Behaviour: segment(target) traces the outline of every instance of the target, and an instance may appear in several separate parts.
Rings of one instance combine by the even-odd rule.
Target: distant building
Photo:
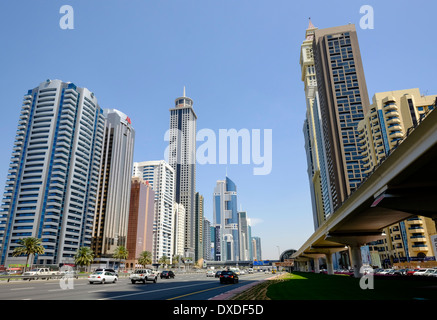
[[[130,196],[130,204],[128,230],[127,243],[126,247],[129,253],[129,256],[126,262],[126,266],[129,268],[135,268],[138,263],[138,259],[143,251],[153,252],[153,227],[155,204],[155,193],[148,182],[139,177],[133,177],[132,180]]]
[[[254,256],[253,258],[258,261],[262,260],[261,242],[261,241],[260,237],[252,237],[252,241],[253,247]]]
[[[204,257],[203,253],[204,233],[203,227],[204,197],[198,192],[196,192],[195,197],[195,253],[195,262]]]
[[[174,203],[174,256],[184,257],[185,252],[184,247],[185,249],[185,213],[186,215],[185,209],[182,204]]]
[[[203,220],[203,258],[206,260],[214,260],[212,259],[211,248],[211,224],[209,220],[205,218]]]
[[[173,240],[174,224],[173,220],[174,214],[174,199],[175,185],[174,170],[168,163],[163,160],[156,161],[134,162],[134,176],[140,177],[144,180],[149,182],[155,192],[155,215],[153,231],[153,248],[152,257],[153,263],[158,263],[159,259],[165,255],[172,262],[174,239]]]
[[[213,206],[213,225],[216,229],[216,258],[220,257],[220,261],[236,261],[240,260],[240,251],[239,240],[238,223],[237,198],[237,191],[235,183],[226,176],[226,180],[218,180],[214,191]]]

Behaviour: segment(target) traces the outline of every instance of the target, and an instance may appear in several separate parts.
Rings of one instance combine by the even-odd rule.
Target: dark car
[[[239,279],[237,274],[235,272],[231,271],[222,271],[220,275],[220,283],[238,283]]]
[[[170,279],[168,278],[174,278],[175,276],[174,272],[172,271],[162,271],[160,276],[162,280],[162,278]]]
[[[219,278],[221,274],[221,271],[217,271],[215,275],[215,278]]]

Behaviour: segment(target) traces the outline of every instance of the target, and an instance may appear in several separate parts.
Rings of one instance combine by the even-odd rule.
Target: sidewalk
[[[256,281],[252,283],[231,290],[224,293],[218,295],[207,300],[229,300],[233,297],[267,280],[271,280],[281,275],[282,274],[278,274],[276,275],[266,279]]]

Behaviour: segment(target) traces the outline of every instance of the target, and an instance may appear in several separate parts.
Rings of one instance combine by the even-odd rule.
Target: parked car
[[[115,273],[107,271],[99,271],[93,273],[88,276],[88,280],[90,284],[92,284],[96,282],[99,283],[103,284],[107,282],[109,282],[116,283],[118,279],[117,275]]]
[[[207,270],[206,276],[209,277],[214,277],[215,276],[215,272],[213,270],[209,270],[208,272]]]
[[[421,276],[425,275],[425,273],[430,269],[421,268],[420,269],[416,271],[413,275],[416,276]]]
[[[413,274],[419,270],[420,269],[408,269],[407,273],[405,274],[408,276],[415,275]]]
[[[163,278],[169,279],[170,278],[174,278],[175,276],[174,272],[172,271],[162,271],[160,275],[161,280]]]
[[[424,276],[430,276],[436,273],[437,271],[437,269],[433,268],[431,268],[427,270],[424,274]]]
[[[220,275],[220,283],[238,283],[239,279],[237,274],[235,272],[231,271],[222,271]]]
[[[215,278],[219,278],[221,274],[222,271],[217,271],[215,275]]]
[[[131,273],[129,277],[132,283],[133,284],[137,282],[138,281],[142,282],[145,284],[147,280],[156,283],[157,281],[158,276],[150,269],[138,269]]]

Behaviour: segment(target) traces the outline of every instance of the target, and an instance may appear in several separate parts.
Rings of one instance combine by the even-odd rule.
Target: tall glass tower
[[[12,253],[20,238],[29,237],[41,238],[46,253],[37,256],[33,262],[43,264],[74,263],[74,255],[79,247],[91,245],[92,229],[97,193],[105,122],[103,111],[98,105],[96,97],[88,89],[58,80],[47,80],[35,88],[28,91],[24,98],[16,133],[0,216],[0,264],[24,264],[27,257],[12,257]]]
[[[216,257],[220,256],[219,261],[236,261],[240,260],[239,228],[239,219],[237,207],[237,189],[235,183],[230,179],[227,176],[226,179],[217,181],[216,187],[214,191],[213,204],[213,225],[216,229],[217,235],[216,246],[220,248],[220,252],[216,252]]]
[[[169,163],[175,171],[175,201],[183,205],[186,211],[185,238],[185,253],[187,257],[195,258],[196,234],[195,200],[196,180],[196,126],[197,116],[194,111],[193,106],[193,100],[185,96],[185,87],[183,96],[175,99],[175,107],[170,109],[170,124],[169,149]]]

